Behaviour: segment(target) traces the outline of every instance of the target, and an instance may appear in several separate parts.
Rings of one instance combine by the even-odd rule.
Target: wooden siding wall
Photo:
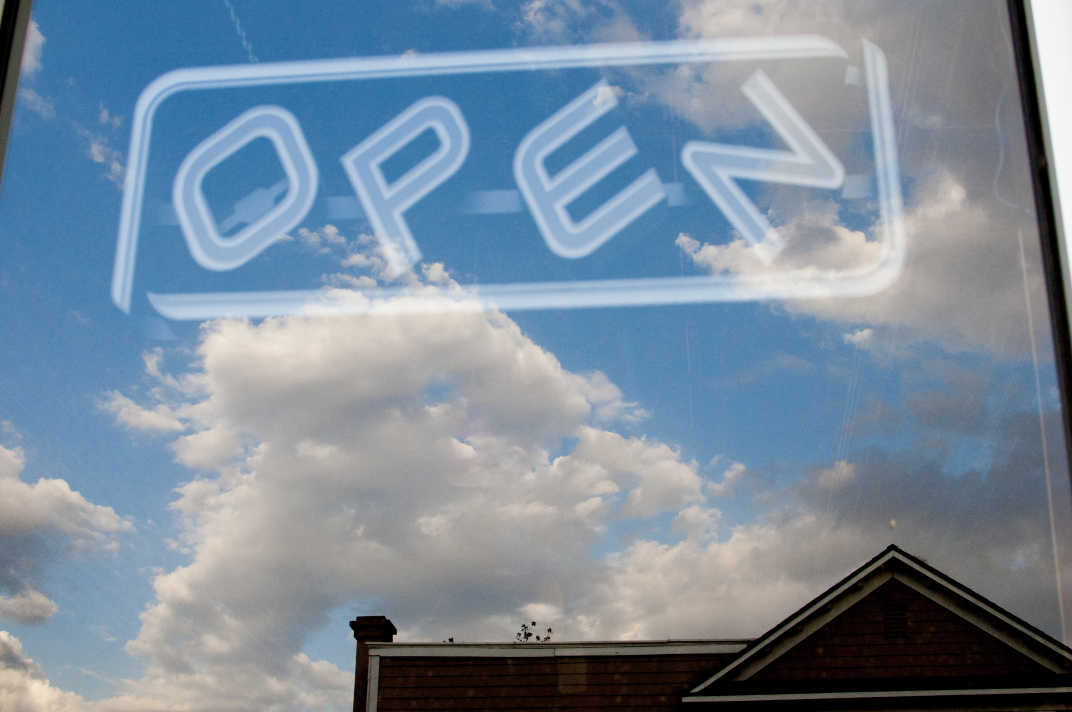
[[[679,708],[683,693],[728,662],[732,655],[703,655],[611,656],[512,658],[381,658],[379,711],[412,710],[519,710],[532,709],[577,712],[609,709],[654,712]]]
[[[899,582],[891,581],[848,610],[752,677],[755,681],[933,677],[957,677],[1012,676],[1045,673],[1045,669],[948,610]],[[889,610],[904,612],[903,625],[889,619]]]

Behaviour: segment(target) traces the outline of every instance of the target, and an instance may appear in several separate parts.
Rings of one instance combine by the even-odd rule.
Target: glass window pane
[[[0,653],[0,695],[51,709],[340,709],[354,696],[354,616],[389,615],[401,641],[513,641],[523,623],[556,642],[755,638],[892,543],[1061,642],[1068,639],[1069,470],[1038,222],[1006,2],[970,0],[866,1],[415,0],[404,2],[35,3],[33,7],[0,196],[0,334]],[[878,635],[901,641],[912,613],[880,624]]]

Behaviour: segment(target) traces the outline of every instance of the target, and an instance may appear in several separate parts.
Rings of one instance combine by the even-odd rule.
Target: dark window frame
[[[0,134],[0,176],[2,176],[10,127],[16,95],[25,40],[31,14],[32,0],[0,0],[3,9],[0,13],[0,68]]]

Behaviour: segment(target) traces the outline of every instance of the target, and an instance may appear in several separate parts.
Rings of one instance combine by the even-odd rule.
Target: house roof
[[[682,693],[730,660],[742,648],[742,644],[667,644],[586,646],[516,644],[511,651],[498,646],[455,646],[451,651],[439,646],[412,646],[376,645],[370,649],[366,712],[387,712],[391,710],[458,710],[553,709],[559,712],[576,712],[608,709],[653,712],[676,710],[680,705]],[[433,651],[441,654],[429,657],[423,655]]]
[[[916,557],[891,544],[881,552],[749,644],[733,661],[694,688],[692,694],[702,693],[720,680],[747,680],[834,619],[890,581],[895,581],[916,591],[1054,673],[1068,672],[1072,667],[1072,649]]]
[[[1072,649],[900,548],[891,545],[756,639],[540,643],[365,643],[369,661],[366,712],[406,709],[552,709],[561,711],[603,709],[666,710],[735,704],[874,705],[913,707],[922,695],[954,708],[989,698],[1072,709]]]
[[[540,643],[476,643],[470,642],[448,643],[411,643],[377,642],[369,643],[370,653],[384,657],[510,657],[517,658],[538,657],[627,656],[659,654],[734,654],[743,651],[751,639],[729,639],[719,640],[697,639],[668,639],[664,640],[628,641],[595,641]]]

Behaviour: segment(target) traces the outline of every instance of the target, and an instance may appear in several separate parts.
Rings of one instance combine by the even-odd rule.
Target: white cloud
[[[316,230],[312,230],[303,227],[298,229],[298,239],[306,248],[315,251],[330,251],[331,247],[336,246],[342,246],[346,244],[347,240],[334,225],[327,224]]]
[[[943,72],[917,73],[911,77],[912,90],[901,110],[899,121],[929,129],[969,124],[980,116],[992,116],[1003,79],[981,80],[981,72],[1005,72],[1009,62],[1008,41],[997,29],[1004,20],[993,8],[973,8],[971,29],[1001,57],[988,66],[959,52],[945,41],[950,27],[963,27],[965,12],[957,3],[938,3],[909,10],[898,4],[875,0],[684,0],[678,4],[678,36],[687,37],[775,36],[783,33],[813,34],[832,40],[853,55],[864,37],[891,53],[909,45],[923,66],[943,66]],[[685,65],[670,70],[639,73],[640,85],[650,98],[664,104],[702,130],[743,126],[758,119],[747,101],[739,101],[741,82],[755,67],[717,64]],[[794,106],[815,126],[864,124],[867,110],[861,103],[850,113],[830,98],[841,92],[843,76],[827,76],[811,61],[771,63],[766,69],[777,85],[790,94]],[[901,167],[915,171],[914,160]],[[953,81],[966,75],[972,78],[968,81]]]
[[[161,386],[175,393],[186,393],[197,392],[196,383],[189,382],[181,384],[176,378],[165,371],[163,365],[165,356],[162,349],[158,347],[145,351],[142,355],[145,373]],[[159,397],[166,397],[167,393],[160,393]]]
[[[56,112],[54,103],[34,90],[28,87],[20,87],[17,92],[18,99],[28,108],[42,118],[48,120],[55,118]]]
[[[843,460],[813,470],[795,486],[758,493],[759,518],[730,527],[709,498],[731,492],[749,471],[742,462],[728,461],[718,482],[707,484],[671,444],[609,431],[600,410],[621,414],[633,407],[605,374],[572,374],[501,313],[458,313],[269,319],[259,323],[222,321],[204,327],[195,363],[174,382],[199,384],[170,407],[196,424],[198,436],[184,436],[172,444],[181,459],[205,474],[179,488],[173,505],[182,531],[178,545],[189,563],[154,577],[155,601],[141,614],[141,629],[127,650],[145,658],[147,672],[116,698],[131,709],[183,703],[191,710],[346,706],[351,690],[349,672],[302,654],[303,641],[348,602],[384,601],[406,637],[509,640],[519,620],[553,621],[557,639],[754,635],[886,544],[896,517],[896,535],[945,563],[961,561],[984,582],[998,578],[1010,539],[977,524],[1001,516],[1020,550],[1031,539],[1024,523],[1037,513],[1017,491],[1025,472],[1036,473],[1038,456],[1010,447],[1020,480],[999,469],[979,480],[947,477],[938,467],[870,456],[866,462]],[[644,531],[602,562],[590,553],[619,522]],[[962,497],[963,511],[946,510],[943,521],[920,509],[918,502],[942,502]],[[1016,608],[1047,590],[1042,582],[1032,591],[1012,591]],[[162,353],[147,356],[146,371],[161,375]],[[977,510],[979,501],[1002,500],[1000,513]],[[1045,559],[1029,547],[1026,559],[1037,568]]]
[[[827,523],[809,515],[795,518],[734,528],[728,540],[687,538],[673,545],[644,538],[611,557],[610,569],[597,584],[589,624],[603,637],[629,639],[727,637],[755,636],[838,578],[866,555],[853,533],[847,530],[828,530]]]
[[[455,9],[468,6],[477,7],[490,11],[495,9],[492,0],[434,0],[435,6],[440,8]]]
[[[111,146],[109,141],[101,137],[94,137],[89,140],[87,151],[88,155],[93,162],[103,165],[106,170],[105,176],[110,181],[121,187],[124,173],[123,156],[121,151]]]
[[[562,43],[621,42],[637,41],[645,39],[618,0],[525,0],[518,9],[514,29],[533,41]]]
[[[33,486],[13,477],[4,477],[0,483],[0,536],[8,537],[25,536],[44,530],[55,530],[67,535],[74,541],[97,544],[109,548],[113,533],[132,530],[132,526],[117,516],[111,508],[92,504],[70,488],[65,480],[40,478]]]
[[[707,482],[707,488],[710,493],[717,496],[721,496],[727,494],[736,482],[742,478],[748,471],[746,466],[740,462],[732,462],[724,471],[720,482]]]
[[[675,517],[672,524],[672,530],[684,533],[688,540],[707,540],[716,536],[719,522],[721,518],[721,513],[718,509],[699,505],[691,505],[681,510]]]
[[[57,544],[64,544],[73,550],[94,549],[113,549],[116,545],[115,534],[134,530],[132,525],[115,514],[111,508],[92,504],[61,479],[40,479],[32,485],[18,479],[25,464],[25,456],[21,448],[0,447],[0,616],[28,624],[39,623],[55,613],[57,606],[36,588],[42,567],[57,555]]]
[[[328,273],[321,276],[321,282],[328,287],[346,290],[359,290],[370,289],[385,283],[395,281],[408,286],[437,284],[445,287],[452,283],[449,274],[442,263],[437,262],[421,264],[418,271],[410,270],[393,279],[388,276],[388,261],[381,245],[375,237],[366,233],[360,233],[350,240],[333,225],[326,224],[317,229],[299,228],[296,234],[296,245],[319,256],[334,259],[345,272]]]
[[[104,177],[122,190],[125,171],[123,152],[112,145],[111,139],[104,135],[91,130],[76,122],[72,125],[78,136],[85,142],[85,155],[94,163],[101,165],[104,169]]]
[[[1036,310],[1046,302],[1035,228],[984,195],[971,196],[962,181],[946,172],[916,187],[914,202],[904,216],[908,255],[902,273],[890,287],[871,297],[797,300],[783,303],[786,310],[856,327],[848,340],[860,347],[878,336],[880,329],[890,334],[890,342],[934,342],[954,351],[974,349],[1005,356],[1023,356],[1029,343],[1025,313],[1025,283]],[[880,250],[878,241],[869,241],[865,233],[844,227],[833,205],[812,206],[783,229],[787,247],[771,266],[764,264],[741,238],[724,244],[704,244],[687,235],[680,235],[675,242],[696,265],[709,272],[774,277],[779,269],[842,268],[872,263]],[[1040,343],[1048,344],[1048,326],[1036,323]],[[1022,234],[1026,259],[1021,264],[1018,234]]]
[[[543,636],[547,628],[553,629],[563,617],[564,613],[560,607],[552,604],[542,603],[528,603],[521,607],[519,611],[524,622],[536,622],[537,628],[533,633]]]
[[[144,408],[117,391],[108,391],[98,405],[103,410],[114,415],[118,423],[133,430],[148,432],[166,433],[184,431],[186,427],[171,409],[163,404],[158,404],[150,408]]]
[[[216,322],[203,327],[194,365],[174,382],[198,384],[169,408],[196,425],[196,433],[172,443],[180,459],[203,474],[178,489],[173,508],[182,521],[179,547],[190,556],[188,563],[154,577],[154,602],[141,614],[141,629],[127,650],[144,657],[147,671],[120,698],[129,709],[185,704],[189,710],[346,706],[351,692],[349,672],[302,655],[302,644],[340,605],[375,602],[411,637],[510,640],[520,612],[561,616],[561,639],[754,635],[889,542],[892,518],[900,540],[973,585],[1001,580],[1011,550],[1037,574],[1047,561],[1034,529],[1041,503],[1021,491],[1026,480],[1038,484],[1038,444],[1010,425],[1008,462],[983,476],[948,477],[936,464],[875,454],[813,468],[796,486],[761,493],[759,518],[730,528],[707,497],[729,492],[749,469],[741,462],[727,464],[720,483],[705,485],[695,466],[669,444],[608,429],[635,408],[604,374],[572,374],[502,313],[452,313]],[[1042,574],[1025,589],[1010,586],[993,597],[1019,611],[1045,608],[1047,588]],[[622,522],[640,532],[604,561],[591,555],[609,529]],[[811,364],[783,357],[783,367],[808,370]],[[831,251],[854,234],[827,236]],[[954,502],[937,513],[919,504]],[[1002,532],[979,523],[1003,521]]]
[[[0,480],[16,479],[23,468],[25,464],[25,455],[22,449],[17,447],[9,448],[0,445]]]
[[[688,38],[746,36],[759,37],[783,34],[787,31],[802,34],[812,33],[833,40],[851,51],[857,49],[861,37],[873,36],[872,29],[903,25],[909,13],[896,9],[884,12],[869,2],[844,3],[840,0],[817,0],[807,3],[778,0],[683,0],[678,6],[678,36]],[[686,63],[669,67],[651,67],[626,70],[633,84],[630,95],[634,101],[653,102],[667,108],[690,123],[704,135],[761,124],[763,120],[740,89],[755,68],[754,63]],[[866,106],[861,102],[847,104],[840,101],[843,75],[830,73],[814,62],[771,62],[763,67],[776,85],[789,96],[793,107],[813,126],[859,126],[862,130],[867,119]],[[823,139],[837,141],[842,138],[835,135]]]
[[[927,341],[953,351],[980,350],[1004,357],[1023,357],[1027,350],[1024,286],[1035,308],[1035,322],[1043,354],[1049,350],[1037,233],[1022,172],[1027,160],[1022,140],[1006,140],[1021,133],[1018,111],[1003,95],[1015,82],[1003,18],[995,8],[982,8],[971,16],[971,31],[998,54],[987,63],[952,49],[945,40],[948,26],[963,26],[965,15],[956,4],[938,3],[908,12],[893,3],[852,0],[819,0],[807,3],[783,0],[685,0],[678,5],[678,35],[688,37],[767,36],[790,29],[830,38],[854,56],[864,36],[894,56],[899,47],[912,46],[917,66],[942,66],[943,71],[913,74],[898,115],[900,163],[911,209],[906,218],[909,257],[900,281],[873,298],[802,301],[785,304],[787,311],[812,315],[851,327],[859,346],[880,359],[906,356],[906,345]],[[718,64],[632,72],[632,98],[665,104],[703,132],[761,125],[762,119],[740,92],[741,82],[755,67]],[[783,205],[799,199],[769,188],[757,200],[796,252],[783,254],[777,267],[823,269],[869,264],[878,254],[877,231],[840,219],[832,205]],[[824,77],[809,62],[792,62],[764,68],[811,125],[841,127],[822,136],[838,155],[851,155],[852,147],[838,144],[854,134],[847,126],[865,127],[867,117],[862,102],[854,114],[834,99],[845,90],[844,76]],[[772,274],[746,242],[682,234],[676,244],[704,271],[755,277]],[[973,125],[981,128],[940,149],[934,141],[937,130]],[[1026,274],[1022,274],[1017,235],[1023,233]]]
[[[422,265],[422,272],[426,282],[432,284],[446,284],[450,279],[449,275],[441,262],[436,262]]]
[[[0,617],[26,624],[34,624],[43,622],[54,615],[58,610],[58,606],[52,601],[38,591],[30,589],[13,596],[0,596]]]
[[[39,665],[24,654],[21,643],[18,638],[6,631],[0,631],[0,669],[20,671],[35,679],[40,679],[44,677],[43,672]]]
[[[870,328],[863,328],[845,333],[842,337],[844,343],[856,346],[863,346],[868,344],[872,341],[874,334],[874,329]]]
[[[701,478],[671,445],[605,430],[607,421],[636,423],[642,414],[604,374],[572,374],[502,313],[456,313],[269,319],[257,324],[229,321],[204,326],[192,371],[175,380],[199,383],[200,391],[168,405],[198,429],[172,443],[180,460],[204,474],[179,488],[173,505],[183,530],[176,547],[190,555],[189,563],[154,578],[155,601],[141,615],[141,629],[127,650],[144,657],[149,671],[126,692],[145,706],[182,698],[192,710],[258,706],[257,690],[277,690],[267,708],[293,709],[308,691],[298,672],[313,668],[347,683],[325,693],[335,706],[347,705],[353,679],[330,664],[299,659],[304,638],[327,622],[327,613],[350,601],[391,600],[391,615],[413,635],[453,625],[443,635],[510,639],[522,611],[563,611],[589,589],[600,568],[589,554],[609,525],[623,519],[651,520],[704,501]],[[681,523],[698,537],[716,514],[699,512]]]
[[[46,40],[36,20],[31,19],[27,28],[21,66],[21,71],[24,77],[31,77],[41,69],[43,46]]]
[[[771,279],[779,279],[779,273],[821,273],[831,270],[847,270],[875,264],[881,256],[882,248],[878,241],[872,240],[862,231],[848,229],[840,223],[837,204],[827,202],[804,204],[799,215],[794,217],[778,231],[787,244],[772,263],[768,264],[759,254],[756,248],[739,238],[722,245],[704,244],[685,234],[679,234],[674,243],[697,264],[713,274],[769,275]]]
[[[359,290],[375,288],[379,283],[376,279],[368,275],[356,275],[345,273],[335,273],[331,274],[322,275],[321,280],[324,284],[337,288]]]
[[[212,470],[225,464],[239,454],[240,441],[236,433],[227,425],[219,425],[201,430],[176,440],[172,445],[178,461],[190,468],[200,470]]]
[[[344,267],[368,267],[373,264],[373,258],[363,252],[355,252],[346,256],[340,264]]]
[[[593,637],[653,638],[757,635],[887,545],[894,542],[1043,629],[1060,635],[1050,536],[1048,529],[1043,455],[1039,448],[1038,413],[1025,412],[1006,417],[995,437],[1005,445],[987,471],[955,475],[944,472],[943,464],[912,453],[894,455],[873,450],[813,471],[793,484],[768,490],[756,499],[758,518],[733,527],[727,537],[703,539],[692,537],[672,544],[645,536],[610,557],[610,567],[596,584],[596,592],[587,599],[585,626]],[[1060,552],[1065,588],[1069,585],[1069,552]],[[1070,523],[1064,513],[1057,520],[1059,536],[1066,539]],[[1059,414],[1047,416],[1047,429],[1060,431]],[[1055,496],[1068,497],[1068,482],[1060,481]],[[1064,468],[1060,444],[1049,455]]]
[[[650,413],[635,402],[626,401],[620,389],[604,373],[597,371],[588,375],[586,379],[586,396],[595,409],[595,419],[601,423],[628,423],[635,424],[643,421],[650,417]]]
[[[122,117],[111,113],[107,107],[102,102],[99,106],[98,115],[98,123],[102,125],[109,126],[114,129],[118,129],[122,123]]]
[[[568,13],[577,14],[581,12],[580,3],[575,0],[566,0],[559,2],[552,0],[527,0],[521,8],[520,21],[523,25],[541,34],[562,34],[565,30],[566,24],[560,16]]]
[[[621,393],[595,378],[570,373],[501,314],[454,314],[218,322],[205,327],[190,379],[204,385],[183,407],[204,431],[222,428],[239,437],[204,475],[178,488],[175,503],[188,563],[154,577],[155,601],[141,614],[141,629],[127,650],[146,659],[146,673],[107,705],[129,710],[185,705],[187,710],[329,708],[346,705],[352,692],[350,671],[302,654],[303,641],[329,621],[327,614],[351,602],[379,602],[409,638],[510,640],[519,620],[553,621],[557,639],[753,636],[883,547],[892,538],[988,595],[1052,629],[1052,579],[1045,578],[1047,530],[1037,520],[1044,506],[1036,414],[1008,421],[999,437],[1008,449],[988,473],[948,476],[937,463],[876,453],[811,469],[796,483],[757,494],[758,518],[731,526],[706,495],[696,467],[668,444],[609,431],[598,425],[595,393]],[[603,561],[590,553],[619,522],[642,529]],[[726,493],[749,468],[731,460],[709,494]],[[1010,581],[1011,561],[1032,573]]]
[[[701,480],[696,471],[695,463],[681,462],[679,453],[664,443],[650,442],[645,439],[627,438],[615,433],[583,425],[577,432],[577,445],[571,454],[557,459],[553,465],[557,472],[587,479],[593,469],[619,486],[630,485],[622,514],[629,517],[650,517],[661,512],[676,511],[702,499]]]
[[[855,478],[856,473],[854,465],[844,460],[838,460],[832,467],[822,470],[819,474],[816,481],[819,487],[825,489],[838,489],[850,482]]]
[[[590,39],[598,33],[603,41],[610,41],[611,37],[602,36],[608,27],[622,21],[629,24],[617,2],[610,0],[526,0],[521,6],[516,28],[537,40],[560,42]]]
[[[86,702],[78,695],[60,690],[50,684],[39,665],[25,654],[18,638],[6,631],[0,630],[0,702],[5,710],[12,712],[78,712],[88,709]]]

